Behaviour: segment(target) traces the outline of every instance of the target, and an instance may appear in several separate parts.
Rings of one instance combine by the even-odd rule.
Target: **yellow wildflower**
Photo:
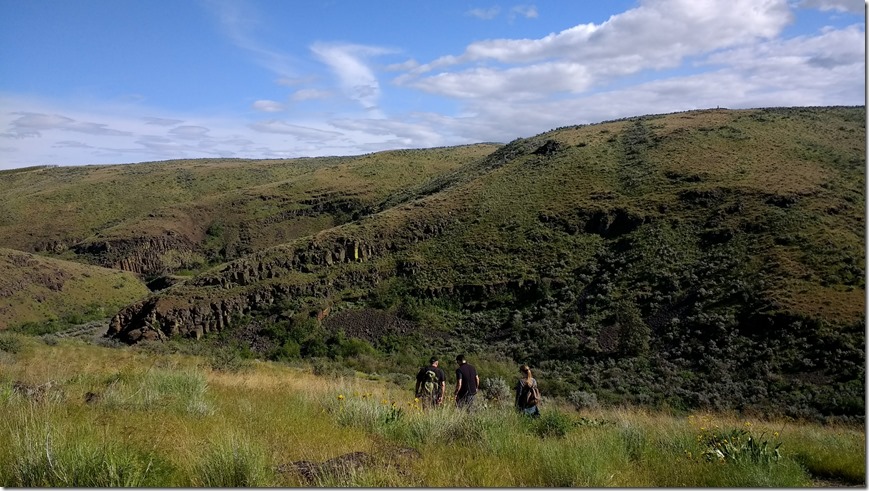
[[[337,400],[344,400],[344,396],[343,394],[339,394],[337,398],[339,399]]]

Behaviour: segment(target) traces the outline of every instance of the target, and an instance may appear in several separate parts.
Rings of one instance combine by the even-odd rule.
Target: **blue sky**
[[[274,158],[358,154],[388,149],[442,146],[488,141],[506,142],[561,126],[590,123],[622,117],[713,107],[747,108],[751,107],[865,104],[865,14],[862,0],[666,0],[608,1],[292,0],[0,0],[0,169],[40,164],[70,165],[120,163],[203,157]]]

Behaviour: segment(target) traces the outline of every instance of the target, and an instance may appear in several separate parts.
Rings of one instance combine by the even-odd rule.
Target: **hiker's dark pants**
[[[456,403],[458,408],[467,409],[465,410],[470,410],[474,400],[476,394],[466,394],[459,398]]]

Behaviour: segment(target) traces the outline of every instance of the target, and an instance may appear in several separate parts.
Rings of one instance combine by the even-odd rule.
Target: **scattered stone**
[[[16,380],[12,385],[13,392],[17,393],[26,398],[34,402],[42,402],[46,397],[49,391],[55,384],[51,380],[43,384],[30,384]]]
[[[372,456],[364,452],[351,452],[325,461],[321,463],[317,463],[305,460],[282,464],[276,468],[277,472],[284,473],[293,472],[299,475],[310,484],[327,476],[333,476],[337,477],[348,476],[354,473],[364,470],[372,465],[374,460]]]

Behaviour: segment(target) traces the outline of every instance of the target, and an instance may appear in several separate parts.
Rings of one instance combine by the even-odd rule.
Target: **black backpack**
[[[523,404],[525,408],[535,406],[539,403],[541,399],[541,395],[539,390],[536,384],[532,382],[532,385],[527,385],[523,380],[523,387],[522,392],[520,400]]]

